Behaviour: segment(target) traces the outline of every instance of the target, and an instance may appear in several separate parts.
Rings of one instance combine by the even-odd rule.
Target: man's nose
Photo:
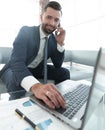
[[[53,27],[55,25],[55,21],[52,19],[50,22],[50,23]]]

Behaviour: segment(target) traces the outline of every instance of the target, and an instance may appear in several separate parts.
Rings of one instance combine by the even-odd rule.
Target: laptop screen
[[[98,84],[96,87],[100,90],[105,92],[105,49],[102,49],[102,54],[101,54],[99,63],[98,68],[98,72],[96,78],[96,84]]]
[[[83,125],[82,127],[85,128],[87,123],[95,110],[97,107],[97,106],[102,98],[103,94],[104,96],[105,90],[105,49],[101,48],[100,48],[97,58],[96,65],[94,70],[94,74],[92,84],[91,88],[92,87],[89,98],[89,100],[87,104],[86,110],[85,114],[86,113],[84,118]]]

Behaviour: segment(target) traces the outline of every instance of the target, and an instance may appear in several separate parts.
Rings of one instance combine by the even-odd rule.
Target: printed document
[[[50,114],[46,111],[41,108],[36,104],[32,101],[31,100],[29,97],[25,97],[27,98],[24,98],[16,100],[8,101],[4,102],[0,102],[0,130],[34,130],[26,121],[21,118],[15,113],[15,109],[17,108],[23,113],[31,120],[41,129],[39,130],[72,130],[69,126],[59,120],[52,115]]]

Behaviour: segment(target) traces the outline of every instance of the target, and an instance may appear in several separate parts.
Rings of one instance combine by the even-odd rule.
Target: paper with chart
[[[18,116],[16,115],[15,110],[17,107],[20,110],[29,118],[36,124],[37,124],[40,129],[41,130],[70,130],[70,127],[63,123],[59,120],[57,119],[53,116],[38,106],[33,102],[31,101],[29,97],[25,98],[24,98],[16,100],[4,102],[0,102],[0,130],[34,130],[29,124]]]

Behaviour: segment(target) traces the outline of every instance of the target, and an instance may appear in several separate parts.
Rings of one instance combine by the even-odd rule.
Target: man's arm
[[[28,27],[23,27],[20,31],[15,40],[13,44],[13,50],[10,61],[10,68],[11,68],[14,75],[15,80],[18,86],[19,84],[20,86],[20,83],[24,77],[28,76],[32,76],[32,74],[30,72],[27,67],[27,63],[28,55],[27,57],[29,42],[29,38],[28,38],[29,36],[29,32],[28,34],[29,30]]]

